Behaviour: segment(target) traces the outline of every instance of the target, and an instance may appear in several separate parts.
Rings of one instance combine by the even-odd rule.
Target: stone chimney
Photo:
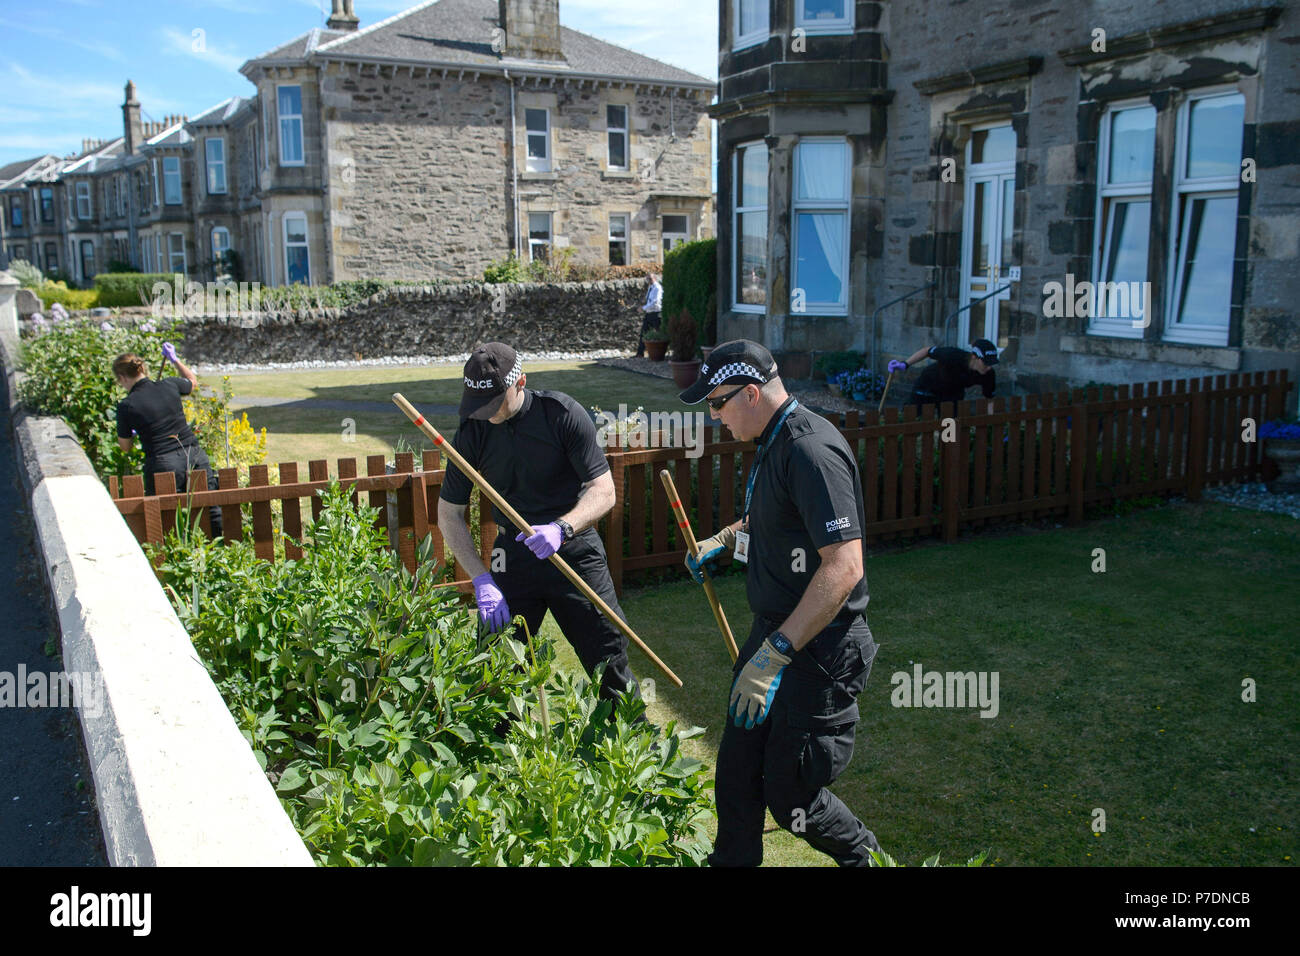
[[[134,155],[144,141],[143,129],[141,119],[141,108],[137,96],[135,84],[128,79],[125,89],[125,101],[123,105],[124,129],[124,144],[126,156]]]
[[[359,18],[355,15],[353,7],[354,0],[332,0],[332,13],[326,24],[329,29],[347,32],[355,32],[359,26]]]
[[[535,60],[563,60],[560,35],[559,0],[499,0],[500,23],[505,32],[505,44],[502,52],[504,56]]]

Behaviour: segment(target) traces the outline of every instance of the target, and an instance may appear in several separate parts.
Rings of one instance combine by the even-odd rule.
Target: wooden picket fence
[[[961,530],[1001,522],[1059,518],[1073,525],[1083,521],[1087,507],[1153,495],[1182,494],[1195,501],[1207,485],[1269,478],[1260,442],[1243,441],[1245,418],[1259,424],[1282,415],[1290,383],[1284,370],[1015,397],[931,406],[923,417],[913,407],[847,414],[836,424],[858,457],[863,485],[868,545],[928,535],[954,542]],[[686,552],[657,472],[668,468],[700,538],[740,516],[745,479],[754,459],[754,443],[724,439],[708,428],[702,445],[659,447],[658,435],[647,446],[607,453],[619,500],[600,525],[615,586],[651,571],[679,568]],[[248,505],[254,546],[260,559],[276,560],[272,503],[280,502],[286,559],[298,558],[305,500],[315,518],[322,507],[316,492],[329,484],[328,462],[310,461],[307,480],[301,482],[296,462],[277,465],[279,484],[271,485],[269,466],[252,466],[247,485],[240,488],[236,469],[219,469],[219,490],[177,495],[172,474],[156,475],[155,496],[144,496],[141,475],[109,480],[110,494],[139,541],[159,543],[175,522],[177,507],[199,508],[208,532],[208,506]],[[426,451],[417,470],[413,454],[396,454],[394,469],[382,456],[369,456],[362,476],[354,459],[338,459],[334,475],[379,511],[378,521],[408,568],[415,567],[417,544],[431,533],[435,555],[451,561],[436,525],[436,504],[445,470],[438,451]],[[497,529],[485,507],[480,536],[486,565]],[[243,536],[241,522],[225,517],[224,535],[232,539]],[[468,579],[453,562],[455,583],[466,590]],[[207,488],[199,471],[189,487]]]

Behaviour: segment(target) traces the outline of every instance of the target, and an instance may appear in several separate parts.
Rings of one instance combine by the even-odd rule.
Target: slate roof
[[[343,31],[332,30],[327,28],[314,28],[283,44],[249,60],[241,68],[241,72],[251,63],[265,61],[269,63],[302,62],[306,56],[320,45],[349,34]]]
[[[53,158],[52,153],[14,162],[0,167],[0,188],[9,185],[11,181],[17,179],[43,160]]]
[[[228,122],[249,100],[240,96],[234,96],[211,107],[188,121],[190,125],[222,125]]]
[[[562,75],[606,77],[713,88],[714,81],[561,25],[561,44],[565,61],[530,61],[507,57],[492,50],[493,31],[500,26],[498,0],[431,0],[359,31],[346,33],[317,47],[315,56],[346,59],[389,60],[399,63],[425,63],[496,71],[505,68]]]

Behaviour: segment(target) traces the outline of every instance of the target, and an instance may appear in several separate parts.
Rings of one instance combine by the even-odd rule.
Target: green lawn
[[[354,369],[229,373],[235,395],[231,410],[236,414],[247,412],[251,425],[268,429],[267,463],[325,458],[333,464],[340,456],[362,459],[369,454],[391,454],[400,438],[409,449],[432,447],[391,402],[392,393],[401,392],[419,408],[431,405],[458,406],[461,394],[462,369],[458,366],[403,368],[373,366]],[[627,404],[629,413],[640,405],[647,411],[684,411],[672,381],[601,366],[591,362],[570,361],[527,364],[528,387],[564,391],[585,407],[596,406],[616,412],[620,403]],[[434,413],[428,416],[433,425],[450,436],[458,424],[455,413]],[[241,397],[296,399],[290,406],[249,406]],[[383,404],[383,411],[366,404],[355,409],[318,407],[321,401]],[[344,418],[353,420],[352,433],[345,435]],[[219,377],[210,373],[203,378],[210,384]]]
[[[881,648],[860,705],[857,754],[834,788],[899,860],[913,865],[936,850],[955,862],[986,848],[997,865],[1289,865],[1296,861],[1296,776],[1293,756],[1300,748],[1293,691],[1300,677],[1295,647],[1300,571],[1300,526],[1292,519],[1213,504],[1180,504],[1054,531],[970,537],[952,546],[930,545],[870,558],[870,625]],[[701,591],[684,582],[628,591],[623,603],[635,630],[686,682],[681,691],[658,679],[651,718],[705,726],[709,732],[693,742],[695,755],[713,764],[729,685],[728,658]],[[989,720],[971,709],[893,708],[891,674],[911,671],[913,661],[938,671],[998,671],[1001,713]],[[767,863],[823,865],[829,861],[768,821]],[[718,589],[739,642],[748,628],[743,577],[727,576]],[[649,661],[633,650],[632,665],[640,678],[655,676]],[[1258,702],[1242,702],[1242,680],[1256,680]],[[1106,573],[1091,571],[1095,547],[1106,550]],[[1092,833],[1093,808],[1105,810],[1106,832]],[[565,645],[567,666],[578,667]],[[561,637],[548,617],[548,634]]]

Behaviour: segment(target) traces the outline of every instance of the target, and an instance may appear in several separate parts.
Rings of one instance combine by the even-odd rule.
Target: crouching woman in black
[[[189,472],[200,468],[206,472],[208,490],[217,489],[217,475],[185,419],[181,398],[194,390],[198,383],[197,375],[179,359],[172,343],[164,343],[163,352],[182,377],[170,377],[156,381],[150,379],[145,362],[133,353],[120,354],[111,366],[117,382],[127,393],[126,398],[118,403],[116,414],[118,442],[123,451],[131,451],[135,435],[139,437],[145,454],[144,483],[146,494],[154,495],[154,473],[171,471],[175,475],[178,493],[186,491]],[[222,513],[220,507],[212,507],[210,513],[213,538],[222,535]]]

